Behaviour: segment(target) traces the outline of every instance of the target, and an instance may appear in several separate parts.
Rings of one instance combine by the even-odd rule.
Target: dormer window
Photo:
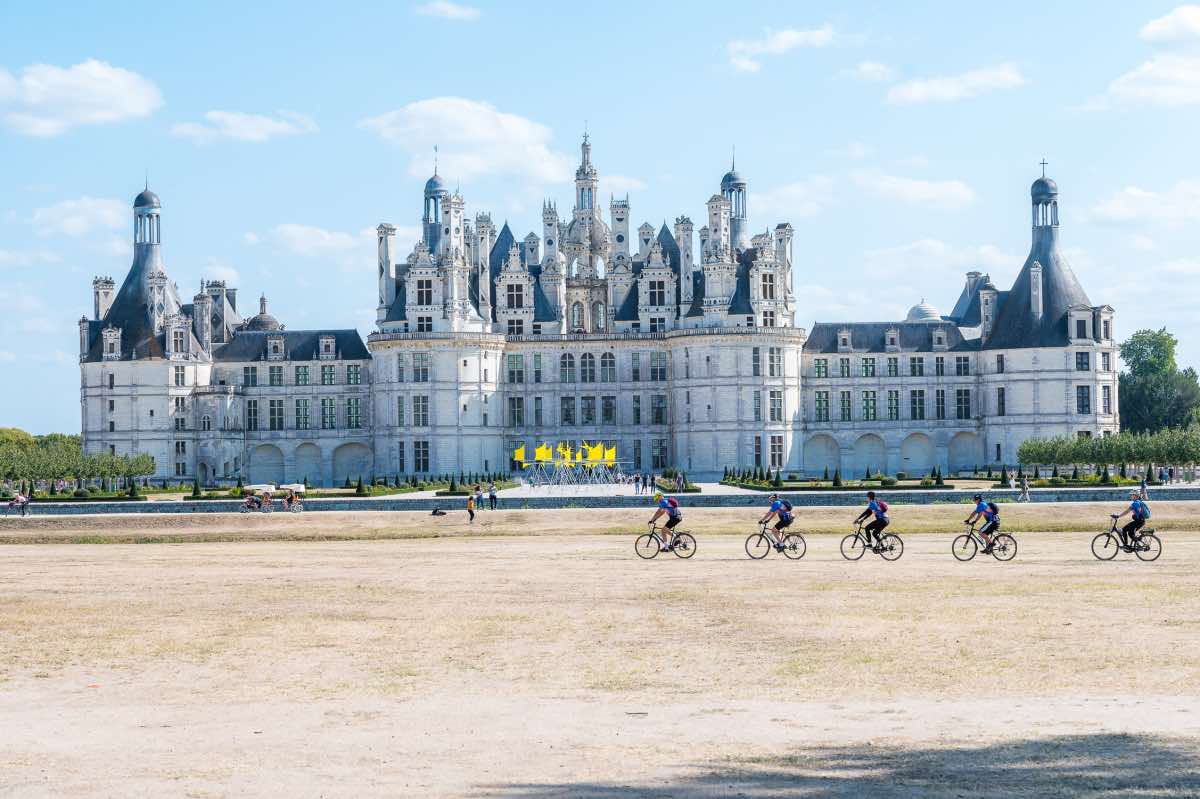
[[[330,336],[321,336],[319,340],[319,357],[322,359],[332,359],[336,357],[334,337]]]
[[[282,360],[285,356],[285,351],[284,342],[282,337],[269,337],[268,342],[267,354],[269,360]]]

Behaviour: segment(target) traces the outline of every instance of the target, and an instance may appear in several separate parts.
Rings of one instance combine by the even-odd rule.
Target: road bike
[[[776,538],[769,532],[767,523],[762,523],[758,532],[753,533],[746,539],[745,550],[748,556],[753,559],[763,559],[773,549],[783,553],[788,559],[797,560],[801,559],[806,553],[806,541],[800,533],[784,533],[782,539],[782,543],[776,543]]]
[[[654,559],[666,545],[678,558],[689,559],[696,553],[696,540],[688,531],[667,531],[664,527],[652,526],[650,532],[640,535],[635,542],[635,550],[638,556],[644,559]],[[667,546],[667,537],[672,535],[671,543]]]
[[[956,537],[952,543],[952,553],[957,560],[964,562],[973,560],[982,545],[985,553],[989,551],[981,533],[973,525],[969,525],[967,532]],[[990,552],[997,561],[1008,561],[1014,558],[1017,552],[1017,543],[1011,535],[1004,533],[1000,533],[993,536]]]
[[[840,546],[841,553],[846,560],[856,561],[861,559],[866,551],[873,551],[887,561],[896,561],[902,556],[904,549],[904,543],[898,535],[887,533],[880,535],[880,545],[873,545],[870,540],[870,536],[861,523],[856,526],[855,531],[842,539]]]
[[[1112,560],[1119,551],[1132,552],[1142,561],[1151,562],[1157,560],[1162,550],[1162,544],[1154,529],[1144,529],[1132,534],[1132,542],[1127,546],[1122,543],[1122,537],[1117,527],[1117,516],[1113,515],[1110,531],[1096,535],[1091,544],[1092,553],[1099,560]]]

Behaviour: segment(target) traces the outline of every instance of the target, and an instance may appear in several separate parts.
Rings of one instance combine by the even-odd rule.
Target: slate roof
[[[735,291],[730,303],[728,313],[734,315],[753,315],[753,310],[750,299],[751,292],[750,283],[750,267],[758,255],[758,250],[754,248],[748,248],[737,254],[737,267]]]
[[[638,310],[639,298],[638,282],[636,280],[631,283],[630,288],[626,296],[614,317],[614,321],[631,322],[635,322],[639,320]]]
[[[951,323],[909,322],[827,323],[819,322],[813,325],[803,349],[806,353],[839,354],[838,333],[845,328],[851,331],[851,341],[854,353],[886,353],[886,331],[893,329],[899,330],[899,345],[904,352],[933,352],[933,330],[945,331],[947,350],[953,352],[979,350],[978,338],[965,339],[958,327]]]
[[[407,321],[406,310],[406,285],[405,280],[401,279],[396,281],[396,297],[393,303],[390,307],[385,317],[385,322]]]
[[[245,330],[236,332],[232,340],[216,349],[213,356],[216,362],[233,362],[267,360],[268,339],[279,337],[284,339],[286,359],[293,361],[318,360],[319,338],[324,335],[332,335],[335,339],[335,346],[339,358],[347,360],[370,360],[371,356],[357,330],[332,330],[282,331],[270,332]]]
[[[103,341],[98,332],[108,326],[120,328],[122,333],[122,345],[121,360],[165,357],[164,343],[161,335],[156,335],[152,323],[147,281],[152,274],[163,270],[160,247],[156,245],[135,244],[134,261],[104,319],[98,324],[97,335],[93,336],[85,360],[91,362],[103,360]],[[176,313],[180,308],[173,285],[168,280],[167,287],[168,303],[171,307],[165,309],[166,314]]]
[[[691,304],[685,314],[686,317],[698,317],[703,316],[703,304],[705,296],[705,282],[702,270],[695,270],[692,277],[693,281],[692,298]]]
[[[988,348],[1019,348],[1064,346],[1068,344],[1067,310],[1075,305],[1093,306],[1057,245],[1057,230],[1052,228],[1037,228],[1029,255],[999,311],[987,343]],[[1042,266],[1042,293],[1043,315],[1039,323],[1031,312],[1030,271],[1034,260]]]
[[[539,276],[534,283],[534,315],[533,322],[552,322],[558,319],[551,304],[546,295]]]

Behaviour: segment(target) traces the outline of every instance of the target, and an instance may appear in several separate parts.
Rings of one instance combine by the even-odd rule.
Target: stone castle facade
[[[161,252],[161,202],[147,188],[134,201],[134,262],[118,292],[112,278],[95,279],[93,317],[80,319],[82,425],[86,451],[145,452],[155,457],[159,476],[221,481],[340,483],[361,475],[508,470],[514,447],[566,441],[606,442],[627,469],[680,468],[707,475],[729,466],[759,466],[799,473],[926,472],[1014,462],[1020,441],[1035,435],[1103,435],[1119,430],[1113,308],[1092,305],[1059,249],[1058,187],[1044,176],[1032,184],[1032,249],[1010,291],[1000,291],[985,274],[970,272],[952,312],[943,315],[922,301],[901,322],[817,323],[810,333],[794,325],[793,228],[785,222],[755,234],[748,223],[748,183],[732,167],[706,205],[707,218],[699,230],[682,214],[671,227],[632,226],[629,198],[611,200],[606,221],[597,202],[598,173],[585,135],[569,217],[545,202],[541,232],[517,241],[506,222],[498,231],[488,214],[467,215],[465,201],[435,173],[424,186],[421,240],[405,258],[396,249],[394,226],[378,225],[378,323],[365,342],[356,330],[288,330],[268,313],[265,296],[255,316],[241,317],[235,289],[213,280],[187,303],[167,275]]]

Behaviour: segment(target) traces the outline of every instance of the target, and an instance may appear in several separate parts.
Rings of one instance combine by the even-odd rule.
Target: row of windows
[[[363,373],[361,364],[347,364],[345,368],[345,385],[361,385]],[[284,366],[268,366],[266,386],[279,387],[284,385]],[[243,366],[242,385],[246,387],[257,387],[259,383],[259,368],[255,366]],[[336,385],[336,366],[331,364],[320,365],[319,379],[321,385]],[[294,366],[293,385],[302,386],[310,385],[310,366]],[[179,371],[183,367],[176,367],[176,385],[182,385],[179,381]]]
[[[889,356],[884,359],[882,364],[877,364],[878,358],[869,356],[865,356],[859,359],[858,370],[859,376],[870,378],[879,376],[877,365],[883,367],[887,377],[898,377],[901,373],[901,365],[899,356]],[[915,377],[925,376],[926,372],[925,356],[910,356],[908,360],[908,375]],[[971,372],[971,356],[954,356],[954,376],[969,376]],[[830,360],[826,358],[815,358],[813,362],[813,376],[817,378],[830,378]],[[837,377],[847,378],[852,376],[852,359],[847,356],[836,359]],[[936,356],[933,360],[933,376],[945,376],[947,365],[945,356]],[[999,371],[1004,371],[1001,360]]]
[[[559,414],[557,424],[566,425],[616,425],[618,421],[618,403],[616,395],[608,396],[564,396],[559,398]],[[409,398],[398,397],[396,405],[396,423],[398,427],[426,427],[430,425],[429,396],[417,395]],[[515,427],[524,426],[527,420],[527,402],[525,397],[508,397],[506,425]],[[658,394],[650,396],[648,422],[659,426],[669,423],[667,395]],[[537,396],[532,398],[532,424],[539,427],[547,424],[544,397]],[[630,423],[636,425],[643,423],[642,395],[632,395],[630,409]],[[484,426],[488,422],[484,414]]]
[[[879,391],[860,391],[859,420],[872,421],[879,419]],[[922,389],[909,391],[909,420],[923,420],[927,418],[927,392]],[[971,389],[954,389],[954,418],[962,420],[971,419]],[[814,421],[828,423],[831,419],[831,391],[816,391],[814,402]],[[884,392],[886,420],[896,421],[901,419],[901,393],[898,389]],[[853,394],[850,390],[837,392],[839,421],[853,421]],[[937,388],[933,393],[934,406],[932,419],[943,420],[947,419],[947,390]]]
[[[314,407],[308,398],[295,399],[292,429],[303,430],[312,429],[319,418],[320,429],[338,429],[338,400],[334,398],[321,398],[318,405],[319,417],[313,418]],[[265,429],[274,431],[286,429],[285,400],[279,399],[267,400],[265,426],[261,417],[260,401],[255,399],[246,400],[245,413],[246,431]],[[344,429],[361,429],[364,424],[362,398],[352,397],[342,400]],[[211,430],[211,419],[206,416],[201,419],[201,430]]]
[[[784,437],[780,435],[769,435],[769,466],[775,469],[782,468],[784,464]],[[763,439],[757,435],[754,439],[754,467],[763,467]]]

